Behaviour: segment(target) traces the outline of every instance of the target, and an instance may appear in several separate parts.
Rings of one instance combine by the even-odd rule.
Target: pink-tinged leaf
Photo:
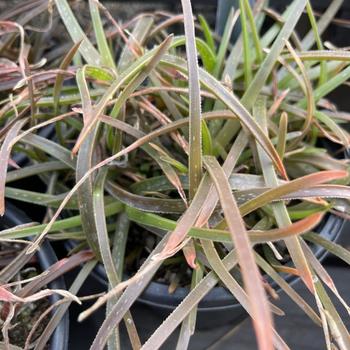
[[[307,100],[307,111],[304,123],[305,124],[301,127],[302,135],[293,141],[292,145],[297,145],[303,138],[307,133],[311,125],[314,116],[315,106],[315,102],[314,98],[312,85],[308,75],[308,73],[305,67],[290,43],[286,39],[285,43],[289,51],[293,57],[300,70],[302,78],[304,83],[302,87],[306,96]]]
[[[249,297],[251,305],[253,322],[260,350],[273,349],[273,327],[272,318],[266,294],[262,282],[261,276],[254,259],[253,250],[246,231],[244,222],[232,193],[226,176],[220,165],[214,157],[205,156],[205,165],[216,187],[229,229],[235,246],[237,250],[238,259],[241,269],[245,288]]]
[[[328,171],[323,171],[307,175],[291,181],[287,183],[271,189],[267,191],[255,198],[243,204],[240,208],[242,215],[244,216],[255,210],[260,207],[269,203],[277,198],[282,198],[283,196],[313,187],[316,185],[335,180],[343,178],[348,176],[348,172],[341,170],[330,170]]]
[[[149,34],[149,37],[153,37],[156,33],[157,34],[163,30],[179,22],[183,22],[184,18],[185,17],[181,14],[177,15],[173,15],[169,18],[166,19],[153,28]]]
[[[281,265],[271,264],[272,267],[277,271],[282,273],[289,274],[295,276],[300,277],[300,273],[298,269],[292,267]]]
[[[139,102],[139,107],[146,110],[158,120],[162,125],[167,125],[165,124],[171,123],[171,119],[145,98],[141,97],[142,101]],[[175,132],[170,134],[172,138],[184,151],[184,152],[188,153],[188,144],[186,140],[181,136],[179,132]]]
[[[14,160],[10,158],[8,161],[8,164],[14,168],[16,169],[20,169],[20,167]]]
[[[6,289],[4,287],[0,286],[0,300],[4,302],[14,302],[21,301],[21,298],[19,298],[15,295]]]
[[[326,184],[324,185],[317,185],[307,189],[294,192],[293,191],[290,195],[286,195],[280,198],[288,200],[295,199],[312,198],[316,197],[327,198],[345,198],[350,199],[350,190],[349,186],[339,185]]]
[[[73,300],[80,304],[81,304],[80,300],[77,297],[65,290],[53,289],[48,289],[42,290],[32,295],[23,298],[16,295],[9,291],[5,288],[1,286],[0,287],[0,299],[2,302],[25,303],[30,303],[41,299],[49,296],[53,294],[58,294],[69,300]]]
[[[119,316],[124,314],[130,307],[134,301],[141,293],[161,264],[164,259],[179,249],[178,242],[178,236],[182,240],[191,227],[193,226],[202,206],[206,201],[210,183],[208,176],[204,176],[198,190],[189,207],[180,219],[176,228],[173,232],[169,232],[160,242],[150,255],[135,276],[124,283],[120,283],[117,287],[119,287],[119,292],[125,287],[128,287],[115,306],[113,310],[105,321],[100,330],[91,348],[94,350],[101,349],[104,345],[111,331],[108,325],[110,322],[118,324]],[[79,315],[79,320],[83,320],[90,314],[103,304],[118,291],[118,289],[115,288],[101,298],[91,307]],[[176,245],[167,243],[170,237],[175,235]],[[113,312],[118,309],[117,313]]]
[[[196,259],[196,251],[195,246],[193,240],[190,240],[183,248],[183,252],[185,257],[188,264],[192,269],[196,269],[197,268]]]
[[[33,74],[29,74],[18,82],[14,88],[15,89],[19,89],[25,86],[26,84],[37,83],[53,80],[56,76],[60,75],[74,77],[76,74],[72,71],[57,69],[53,69],[51,70],[50,70],[39,72]]]
[[[241,153],[247,144],[247,139],[245,133],[241,132],[236,139],[231,148],[223,165],[223,170],[228,178],[232,173]],[[196,224],[201,227],[207,223],[215,208],[217,204],[219,198],[214,186],[212,184],[208,195],[208,199],[203,207],[199,216]]]
[[[321,221],[324,216],[324,213],[316,213],[311,215],[304,219],[298,221],[288,226],[280,228],[265,231],[253,230],[248,231],[251,241],[258,241],[260,236],[266,241],[277,241],[287,237],[298,235],[308,232],[318,225]],[[260,243],[262,242],[260,239]]]
[[[188,295],[184,299],[176,308],[153,333],[143,346],[143,350],[151,350],[160,348],[160,347],[190,312],[204,297],[208,292],[216,286],[219,281],[219,278],[212,270],[200,281],[194,289],[190,291]],[[222,261],[226,270],[232,270],[237,264],[237,258],[236,249],[233,249]],[[275,330],[273,330],[274,334],[274,344],[277,350],[289,350],[289,348]],[[110,315],[109,320],[104,322],[104,329],[108,325],[114,324],[111,319],[115,320],[115,315]],[[99,330],[98,337],[102,337],[105,333]]]
[[[5,187],[8,164],[10,157],[11,149],[9,146],[11,143],[12,139],[16,137],[16,136],[23,126],[27,121],[27,119],[23,119],[18,121],[11,127],[6,136],[1,147],[0,152],[0,215],[2,216],[5,211]]]
[[[63,275],[67,272],[80,265],[87,261],[91,260],[95,255],[90,251],[82,251],[67,258],[62,259],[52,265],[42,274],[40,278],[37,278],[26,285],[21,289],[20,289],[16,295],[19,297],[24,298],[32,294],[57,278]]]

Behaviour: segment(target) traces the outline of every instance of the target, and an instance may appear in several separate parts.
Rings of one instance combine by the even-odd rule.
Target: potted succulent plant
[[[0,151],[6,161],[15,144],[23,144],[32,162],[24,168],[7,172],[4,166],[0,169],[0,209],[4,210],[4,196],[49,208],[47,222],[39,225],[0,232],[0,238],[21,238],[31,235],[36,237],[26,252],[33,254],[45,238],[78,241],[73,253],[89,247],[103,266],[109,290],[92,307],[81,314],[80,321],[106,302],[108,314],[90,349],[102,349],[108,341],[111,348],[118,348],[117,326],[124,319],[133,349],[142,346],[129,308],[136,300],[150,305],[163,316],[170,314],[141,348],[158,349],[181,323],[177,348],[186,349],[197,325],[213,327],[219,317],[225,323],[241,320],[246,311],[253,319],[258,343],[261,349],[286,348],[283,340],[273,328],[272,313],[283,313],[273,303],[276,290],[283,289],[314,322],[325,329],[326,341],[346,350],[350,345],[348,333],[324,287],[328,287],[346,305],[320,261],[328,249],[349,263],[349,253],[335,244],[348,214],[349,187],[348,164],[344,152],[349,146],[349,136],[343,126],[349,119],[349,114],[338,110],[327,98],[327,94],[348,80],[350,55],[344,50],[324,50],[320,36],[329,13],[317,23],[307,0],[295,0],[262,35],[260,30],[265,18],[264,1],[258,1],[252,9],[248,0],[240,1],[240,12],[230,12],[221,40],[212,33],[207,22],[200,16],[197,34],[189,0],[182,0],[183,17],[166,14],[144,14],[122,25],[118,23],[98,1],[89,0],[93,32],[90,38],[79,24],[66,0],[56,0],[55,4],[73,42],[53,80],[47,79],[36,102],[38,124],[30,126],[26,113],[19,128],[10,127],[5,136]],[[48,185],[45,193],[27,191],[11,185],[13,178],[37,175]],[[293,280],[301,280],[314,296],[318,307],[317,312],[293,290]],[[301,40],[293,30],[305,8],[311,25],[310,32]],[[34,135],[34,131],[51,124],[55,124],[56,136],[50,140]],[[171,25],[184,20],[185,35],[172,37]],[[239,20],[242,33],[231,48],[230,37]],[[74,75],[77,82],[63,91],[63,80]],[[17,84],[17,94],[32,80],[27,77]],[[15,117],[15,109],[7,113],[7,124]],[[24,110],[30,101],[15,105],[18,111]],[[93,263],[89,262],[82,270],[91,271]]]

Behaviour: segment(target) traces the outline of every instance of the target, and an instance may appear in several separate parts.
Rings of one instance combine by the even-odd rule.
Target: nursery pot
[[[66,313],[56,328],[49,342],[48,350],[68,350],[69,322],[69,318],[68,313]],[[0,230],[6,229],[18,225],[22,225],[31,221],[25,214],[8,201],[6,204],[6,210],[4,215],[0,220]],[[44,241],[40,249],[36,254],[40,268],[44,271],[53,264],[57,262],[57,258],[53,249],[48,241]],[[59,277],[53,281],[47,286],[51,289],[59,289],[66,290],[65,282],[63,277]],[[55,294],[49,297],[51,304],[56,303],[60,298]]]
[[[198,306],[197,323],[197,329],[201,330],[208,329],[230,324],[234,326],[240,323],[248,315],[244,309],[225,287],[217,286],[210,291],[201,301]],[[155,323],[159,324],[176,308],[189,292],[189,288],[181,287],[176,289],[174,293],[169,294],[167,285],[157,282],[152,281],[143,292],[137,300],[137,303],[147,308],[158,317]],[[328,213],[317,230],[322,237],[334,242],[338,241],[344,230],[346,230],[345,220],[337,216]],[[95,269],[92,276],[107,288],[108,283],[105,271],[100,263]],[[310,247],[319,261],[324,260],[327,255],[327,250],[323,247],[310,244]],[[301,278],[291,275],[286,275],[285,280],[292,285],[299,282]],[[271,281],[271,285],[278,292],[282,291],[275,283]]]
[[[198,306],[196,325],[197,329],[202,330],[214,328],[229,324],[236,325],[240,323],[247,315],[243,307],[235,300],[230,292],[225,287],[217,286],[210,291],[200,302]],[[185,298],[189,292],[189,288],[183,287],[178,287],[171,295],[168,291],[168,285],[152,281],[150,283],[138,298],[136,303],[150,310],[154,315],[153,319],[155,324],[159,325],[181,302]],[[92,276],[107,288],[108,284],[104,266],[99,263],[94,270]]]
[[[240,323],[247,315],[243,307],[235,300],[230,292],[225,287],[217,286],[210,291],[200,302],[198,306],[196,325],[197,329],[202,330],[218,327],[229,324],[235,325]],[[189,292],[189,288],[183,287],[178,287],[171,295],[168,291],[168,285],[152,281],[150,283],[138,298],[135,304],[149,310],[152,314],[151,322],[154,322],[155,325],[159,325],[181,302],[185,298]],[[105,290],[108,286],[107,278],[103,264],[98,264],[91,274],[93,278],[101,284]],[[75,241],[67,241],[65,246],[68,251],[76,246]],[[130,278],[126,274],[123,279]],[[151,321],[148,318],[148,323]]]

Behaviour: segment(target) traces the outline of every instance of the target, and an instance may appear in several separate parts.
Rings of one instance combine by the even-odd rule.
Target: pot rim
[[[151,281],[138,298],[137,301],[150,306],[156,306],[165,309],[172,310],[189,294],[189,288],[185,287],[179,287],[171,294],[168,293],[168,286],[159,282]],[[218,310],[230,308],[235,309],[243,308],[226,288],[219,286],[214,286],[204,297],[198,304],[198,311]],[[332,214],[327,214],[316,231],[323,237],[334,242],[337,242],[344,228],[346,220]],[[106,275],[102,264],[98,264],[95,268],[92,274],[100,283],[107,285]],[[323,261],[328,254],[327,250],[320,246],[313,245],[311,248],[319,261]],[[290,275],[282,276],[292,286],[300,281],[300,277]],[[272,286],[278,292],[282,291],[275,282],[272,282]]]

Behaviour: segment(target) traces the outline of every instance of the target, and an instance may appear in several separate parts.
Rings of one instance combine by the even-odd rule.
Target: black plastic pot
[[[215,287],[202,299],[198,306],[197,318],[196,325],[197,329],[202,330],[214,328],[229,324],[234,325],[238,324],[245,319],[247,315],[244,309],[232,296],[228,290],[223,287]],[[156,319],[154,323],[159,325],[181,302],[189,293],[189,289],[184,287],[177,288],[174,293],[169,294],[167,285],[152,281],[143,292],[137,300],[136,303],[148,308],[154,315],[153,319]],[[108,284],[106,275],[103,267],[100,263],[95,269],[92,276],[107,288]]]
[[[229,324],[235,325],[241,322],[247,315],[243,308],[226,288],[218,286],[212,289],[203,299],[198,305],[197,328],[201,330],[218,327]],[[151,282],[138,299],[137,302],[150,308],[152,313],[156,313],[159,317],[159,323],[169,314],[170,314],[189,292],[189,288],[177,288],[173,294],[168,294],[168,286],[157,282]],[[317,230],[321,236],[333,242],[337,242],[345,229],[345,220],[334,215],[327,215]],[[97,280],[107,288],[107,278],[103,267],[100,263],[94,270],[93,275]],[[310,245],[310,247],[319,261],[324,260],[327,255],[327,251],[322,247],[314,245]],[[292,275],[287,275],[284,280],[293,285],[299,282],[299,278]],[[279,292],[281,290],[273,283],[270,284]]]
[[[69,317],[67,312],[59,324],[56,328],[50,340],[48,349],[53,350],[68,350],[69,324]],[[7,201],[5,215],[0,220],[0,229],[8,228],[26,223],[31,221],[23,212]],[[48,241],[45,240],[37,254],[38,263],[43,271],[58,261],[53,249]],[[66,288],[65,282],[63,277],[60,277],[48,284],[50,289],[61,289],[65,290]],[[58,301],[59,297],[57,295],[53,295],[49,298],[52,304]]]

